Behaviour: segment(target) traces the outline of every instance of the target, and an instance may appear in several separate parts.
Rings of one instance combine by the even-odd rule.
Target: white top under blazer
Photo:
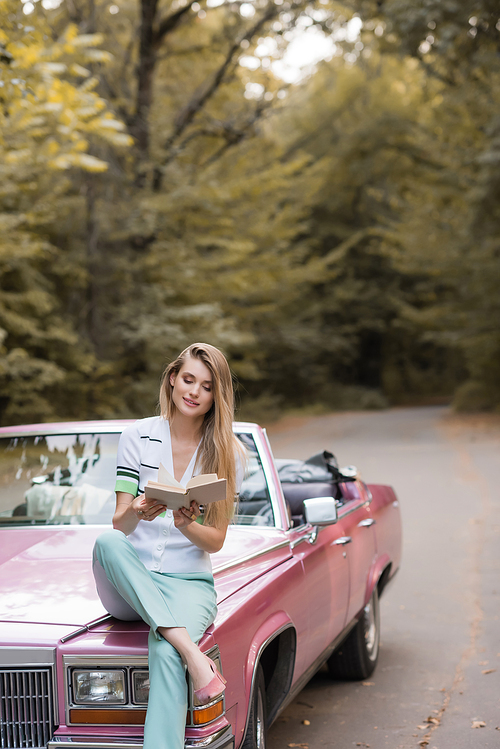
[[[144,492],[144,487],[148,480],[157,481],[160,461],[173,476],[174,474],[171,435],[168,421],[161,417],[151,417],[139,420],[125,428],[120,438],[117,454],[117,474],[115,490],[129,493],[135,496]],[[136,529],[128,537],[146,568],[152,571],[163,573],[182,573],[211,572],[212,568],[210,555],[195,545],[174,526],[173,511],[167,510],[164,517],[158,517],[152,522],[140,521]],[[200,469],[196,466],[197,448],[180,482],[184,487],[191,477],[200,473]]]

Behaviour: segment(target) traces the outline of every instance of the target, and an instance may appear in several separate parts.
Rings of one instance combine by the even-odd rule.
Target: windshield
[[[119,434],[64,434],[60,435],[26,436],[0,439],[0,524],[30,524],[105,523],[111,520],[115,504],[114,495],[114,475]]]
[[[30,436],[6,437],[0,438],[0,526],[78,524],[110,524],[115,508],[114,484],[119,433],[78,433]],[[248,457],[246,475],[241,489],[238,513],[235,518],[236,524],[274,526],[274,519],[269,492],[253,437],[248,434],[239,434],[239,438],[245,446]]]

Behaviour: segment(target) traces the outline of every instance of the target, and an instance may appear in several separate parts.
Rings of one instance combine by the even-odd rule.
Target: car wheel
[[[259,663],[257,670],[251,702],[249,716],[248,725],[245,738],[242,744],[242,749],[265,749],[266,745],[266,726],[267,722],[266,703],[265,685],[264,676],[262,668]]]
[[[337,651],[332,654],[327,663],[330,676],[337,679],[352,680],[358,680],[365,679],[373,673],[377,663],[379,650],[380,632],[380,617],[378,591],[376,586],[369,601],[364,608],[361,618]]]

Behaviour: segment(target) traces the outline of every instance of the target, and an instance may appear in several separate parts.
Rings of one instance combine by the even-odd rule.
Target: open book
[[[185,488],[160,464],[157,482],[148,481],[144,489],[146,499],[155,500],[164,505],[171,510],[178,510],[182,507],[189,508],[192,499],[202,506],[212,502],[224,500],[226,496],[226,479],[219,479],[216,474],[203,474],[190,479],[187,483]]]

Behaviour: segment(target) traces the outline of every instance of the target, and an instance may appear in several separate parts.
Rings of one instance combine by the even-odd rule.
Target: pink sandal
[[[214,675],[214,676],[206,686],[194,691],[194,696],[201,705],[206,704],[214,700],[221,695],[222,695],[226,687],[227,682],[217,669],[215,664],[211,659],[207,657],[210,662],[210,667]]]

